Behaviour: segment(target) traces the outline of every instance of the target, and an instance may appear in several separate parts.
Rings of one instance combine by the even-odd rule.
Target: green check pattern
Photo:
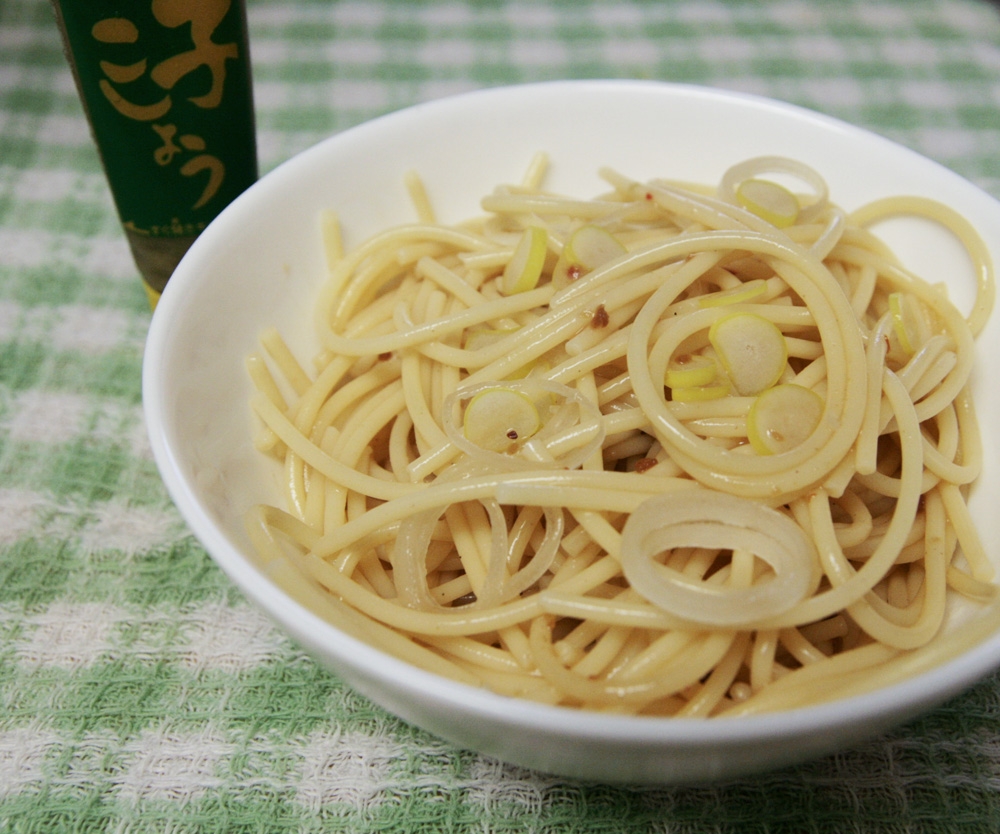
[[[117,220],[46,0],[1,0],[0,5],[0,832],[238,833],[325,832],[624,832],[777,834],[781,832],[994,832],[1000,830],[1000,675],[919,720],[851,751],[775,773],[716,785],[667,789],[576,783],[512,767],[452,746],[391,717],[323,670],[245,601],[187,532],[156,474],[143,424],[139,376],[149,308]],[[468,2],[381,0],[248,0],[262,171],[326,136],[379,114],[432,98],[486,86],[560,78],[625,77],[682,81],[757,93],[791,101],[875,130],[947,165],[1000,198],[1000,10],[980,0],[764,0]]]

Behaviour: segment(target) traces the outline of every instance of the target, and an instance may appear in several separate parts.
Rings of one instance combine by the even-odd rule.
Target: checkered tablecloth
[[[777,832],[993,832],[1000,830],[1000,676],[903,728],[848,752],[762,776],[702,787],[654,788],[575,783],[505,765],[445,743],[386,714],[319,667],[243,599],[186,530],[159,480],[146,439],[140,393],[141,356],[151,314],[124,240],[46,0],[0,0],[0,832],[230,832],[644,832],[749,834]],[[949,166],[1000,198],[1000,11],[983,0],[766,0],[463,2],[248,0],[261,167],[264,171],[323,137],[395,108],[477,87],[558,78],[623,77],[677,80],[763,94],[813,108],[880,132]]]

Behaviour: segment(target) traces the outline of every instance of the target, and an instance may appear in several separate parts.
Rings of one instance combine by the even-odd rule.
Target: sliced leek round
[[[706,385],[682,387],[671,389],[671,399],[676,402],[701,402],[723,398],[730,394],[730,388],[727,384],[714,383]]]
[[[709,338],[736,392],[743,396],[753,396],[772,386],[780,379],[787,362],[787,343],[779,328],[772,322],[756,314],[742,312],[730,314],[715,321],[709,332]]]
[[[665,375],[665,384],[672,389],[706,386],[715,381],[718,372],[716,362],[712,357],[701,354],[682,354],[673,359],[668,366]]]
[[[475,395],[465,408],[463,426],[465,437],[480,448],[495,452],[502,452],[534,435],[540,427],[541,419],[538,409],[533,401],[523,393],[504,387],[488,388]]]
[[[763,295],[767,289],[767,281],[758,278],[748,281],[736,287],[706,294],[699,298],[699,306],[703,308],[750,302]]]
[[[528,291],[536,287],[544,267],[547,250],[547,231],[541,227],[533,226],[525,229],[503,273],[501,283],[503,294],[510,295]]]
[[[822,398],[812,390],[793,383],[786,383],[769,388],[757,396],[747,415],[747,435],[751,445],[759,454],[778,454],[796,447],[809,437],[819,424],[825,404]]]
[[[769,180],[750,178],[740,183],[736,190],[736,199],[739,204],[757,216],[778,228],[786,228],[794,224],[798,216],[800,208],[798,200],[794,194],[779,184]]]
[[[581,227],[574,232],[567,241],[553,271],[553,283],[558,288],[562,288],[586,273],[626,253],[626,248],[617,238],[603,227],[590,224]]]
[[[571,264],[578,265],[589,271],[598,267],[617,257],[626,253],[625,245],[606,229],[599,226],[589,224],[581,227],[574,232],[567,242],[564,253],[567,261]]]

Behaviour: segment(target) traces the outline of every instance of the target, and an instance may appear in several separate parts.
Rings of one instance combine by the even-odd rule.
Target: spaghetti
[[[890,198],[849,213],[832,203],[821,175],[796,161],[765,156],[732,167],[716,190],[662,180],[640,183],[605,169],[609,192],[588,201],[544,191],[545,158],[539,156],[520,185],[500,187],[482,200],[483,216],[455,226],[438,223],[418,178],[407,178],[420,220],[384,231],[345,254],[333,215],[325,219],[330,273],[316,308],[322,351],[307,371],[272,329],[249,361],[260,428],[255,445],[283,463],[288,506],[255,508],[247,525],[260,551],[294,564],[319,587],[368,618],[372,642],[415,664],[500,693],[574,707],[649,715],[722,716],[793,707],[872,688],[935,664],[978,638],[975,628],[945,629],[953,597],[994,606],[993,568],[976,534],[965,500],[982,464],[969,382],[975,340],[994,304],[990,255],[963,217],[927,199]],[[941,289],[908,272],[867,227],[898,213],[922,215],[946,226],[963,242],[975,265],[978,296],[968,317],[957,310]]]

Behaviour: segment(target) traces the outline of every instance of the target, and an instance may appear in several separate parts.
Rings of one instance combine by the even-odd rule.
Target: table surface
[[[508,832],[994,832],[1000,829],[1000,677],[992,678],[919,720],[850,751],[766,775],[699,787],[653,788],[576,783],[520,769],[459,749],[394,719],[318,666],[242,598],[185,528],[158,478],[145,433],[140,393],[141,358],[150,312],[116,216],[47,0],[3,0],[0,4],[0,832]],[[562,0],[529,3],[248,0],[261,169],[265,171],[321,138],[389,110],[483,86],[562,78],[623,77],[683,81],[763,94],[812,108],[874,130],[941,162],[1000,198],[1000,12],[987,2],[911,0],[836,2],[821,0],[574,3]]]

